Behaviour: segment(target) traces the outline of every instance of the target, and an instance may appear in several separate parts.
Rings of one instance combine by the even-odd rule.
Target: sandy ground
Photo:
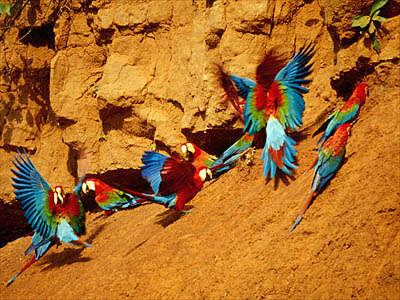
[[[87,214],[88,234],[82,238],[93,244],[93,248],[80,249],[67,246],[52,249],[6,289],[5,284],[28,260],[23,254],[30,243],[29,237],[19,239],[0,249],[0,299],[7,299],[293,299],[400,299],[400,244],[399,233],[400,173],[399,102],[398,91],[390,90],[390,84],[370,78],[370,95],[352,132],[347,149],[347,160],[326,189],[318,196],[295,231],[288,233],[307,195],[312,181],[312,172],[300,176],[314,159],[317,138],[310,137],[317,124],[306,124],[296,136],[299,168],[294,176],[269,181],[261,177],[260,149],[256,152],[253,164],[249,166],[244,163],[205,187],[189,204],[195,209],[189,214],[180,218],[174,213],[160,206],[148,205],[131,210],[118,212],[104,219],[101,212]]]

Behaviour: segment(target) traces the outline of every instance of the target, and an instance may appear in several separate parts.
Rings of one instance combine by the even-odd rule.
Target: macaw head
[[[56,186],[53,193],[53,200],[56,206],[57,205],[62,205],[64,203],[64,199],[65,195],[62,186]]]
[[[204,181],[209,180],[213,178],[212,173],[210,169],[206,167],[202,167],[201,169],[200,167],[199,174],[200,179],[201,177],[202,182],[206,182]]]
[[[90,179],[86,179],[82,184],[82,192],[85,194],[89,194],[91,192],[95,192],[96,188],[94,187],[96,186],[94,180]]]
[[[368,92],[368,84],[366,83],[360,83],[355,89],[353,92],[353,95],[358,96],[356,97],[360,98],[360,105],[362,105],[365,103],[366,97],[367,97],[369,93]]]
[[[188,142],[186,142],[181,145],[181,151],[185,160],[192,161],[198,157],[201,153],[201,151],[195,144]]]

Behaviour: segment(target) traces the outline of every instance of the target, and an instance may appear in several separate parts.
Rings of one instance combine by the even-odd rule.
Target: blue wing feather
[[[168,156],[162,154],[157,152],[151,151],[145,151],[145,153],[142,157],[142,163],[144,164],[141,168],[141,173],[143,178],[147,180],[152,188],[155,194],[158,194],[160,185],[162,181],[161,175],[161,171]]]
[[[51,217],[45,215],[44,208],[48,203],[49,198],[48,197],[51,190],[50,186],[37,170],[29,158],[24,148],[24,153],[27,159],[24,158],[22,154],[18,151],[18,158],[16,155],[13,163],[18,170],[11,169],[12,173],[17,177],[11,177],[15,183],[11,183],[15,189],[16,200],[20,201],[25,212],[25,216],[30,224],[39,234],[45,238],[54,234],[55,228],[51,226]]]
[[[305,107],[303,96],[303,94],[307,93],[310,91],[301,85],[312,81],[308,79],[303,79],[312,72],[313,63],[309,63],[315,53],[314,48],[311,44],[309,46],[301,48],[283,69],[276,75],[275,79],[279,84],[285,103],[280,109],[280,119],[284,127],[288,126],[294,130],[295,130],[302,125],[302,117]]]
[[[233,81],[237,89],[237,93],[241,98],[246,99],[248,95],[248,94],[256,85],[256,83],[250,79],[244,77],[240,77],[235,75],[230,75],[231,80]]]

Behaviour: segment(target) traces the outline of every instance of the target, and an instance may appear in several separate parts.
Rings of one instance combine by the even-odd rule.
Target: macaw
[[[124,188],[122,189],[118,189],[112,186],[111,186],[100,180],[95,178],[86,178],[82,185],[82,191],[85,195],[89,195],[93,192],[97,203],[104,211],[104,216],[109,216],[114,209],[120,208],[124,209],[126,208],[139,206],[146,201],[159,204],[163,204],[173,201],[175,196],[171,197],[164,197],[142,193],[128,189]]]
[[[286,65],[272,50],[267,53],[263,60],[258,66],[256,72],[256,82],[247,78],[243,78],[233,75],[229,75],[237,90],[237,96],[226,82],[227,74],[222,74],[222,84],[228,97],[232,103],[236,102],[240,112],[241,108],[239,96],[246,99],[243,110],[244,125],[244,132],[252,136],[266,127],[266,140],[261,158],[264,162],[263,177],[269,173],[272,179],[275,175],[277,167],[290,176],[292,173],[290,169],[298,168],[293,164],[296,153],[294,146],[296,142],[285,133],[288,126],[295,131],[302,123],[302,117],[305,107],[303,94],[310,91],[302,85],[312,81],[304,78],[310,74],[313,63],[309,63],[315,52],[311,44],[306,47],[302,47]]]
[[[207,167],[203,166],[195,167],[191,162],[183,160],[173,156],[170,157],[158,152],[150,151],[145,151],[142,157],[142,163],[144,164],[141,168],[142,177],[148,181],[156,196],[157,194],[170,199],[163,204],[169,208],[173,207],[180,212],[182,211],[186,203],[190,201],[201,189],[205,180],[212,178],[212,173]]]
[[[91,247],[91,245],[80,240],[78,236],[85,234],[85,218],[83,206],[79,195],[84,175],[80,179],[72,194],[65,196],[64,192],[61,186],[56,186],[53,191],[49,184],[41,175],[32,162],[24,149],[25,158],[18,150],[18,157],[15,155],[15,161],[12,161],[17,170],[11,169],[12,173],[17,177],[11,177],[14,182],[12,185],[15,189],[16,199],[21,202],[23,210],[25,211],[24,215],[34,230],[31,244],[24,254],[26,255],[35,250],[35,254],[31,259],[6,285],[10,285],[20,274],[47,252],[50,247],[56,244],[59,245],[63,242],[69,245],[87,247]]]
[[[213,178],[218,176],[234,167],[236,165],[240,158],[253,143],[253,136],[250,136],[246,133],[243,137],[236,142],[222,154],[219,158],[206,152],[193,143],[186,142],[181,145],[181,151],[185,159],[191,162],[197,168],[201,167],[205,167],[209,168],[212,173]]]
[[[313,137],[318,134],[325,130],[323,135],[318,142],[317,145],[321,144],[318,150],[320,150],[326,139],[330,137],[335,131],[338,127],[345,123],[353,121],[358,118],[360,111],[361,107],[365,102],[368,90],[368,83],[361,83],[356,86],[351,96],[343,106],[341,109],[332,113],[316,132],[314,132]]]
[[[309,206],[316,191],[320,191],[335,174],[339,168],[345,155],[346,150],[346,146],[351,126],[348,122],[338,127],[333,135],[323,144],[321,149],[318,154],[318,160],[315,166],[314,172],[314,176],[310,194],[308,195],[307,199],[294,224],[289,231],[290,233],[299,223],[303,215]]]

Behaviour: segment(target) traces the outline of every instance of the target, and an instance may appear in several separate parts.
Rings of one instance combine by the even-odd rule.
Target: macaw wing
[[[28,222],[42,238],[53,236],[56,228],[56,221],[53,214],[54,208],[53,193],[50,186],[47,182],[41,175],[32,162],[24,149],[25,158],[18,150],[18,154],[13,162],[17,170],[11,169],[12,173],[17,177],[12,177],[13,182],[12,185],[15,189],[16,199],[21,202],[25,217],[27,218]]]
[[[173,159],[158,152],[152,151],[145,151],[142,157],[142,163],[144,164],[141,168],[141,173],[142,177],[148,181],[153,190],[155,194],[159,194],[159,187],[162,180],[161,175],[161,171],[163,168],[164,164],[167,159]]]
[[[318,189],[319,190],[333,177],[335,173],[339,168],[345,154],[345,147],[342,147],[340,152],[336,154],[334,153],[335,151],[331,148],[326,148],[321,150],[319,154],[319,158],[317,164],[315,168],[315,173],[318,173],[321,179],[319,184]]]
[[[193,185],[193,177],[196,171],[196,169],[193,164],[187,161],[180,160],[174,159],[167,159],[165,163],[161,172],[162,181],[160,185],[160,195],[167,196],[175,193],[179,196],[180,192],[182,192],[187,189],[191,189]]]
[[[256,85],[256,83],[252,80],[248,78],[236,76],[231,74],[230,77],[230,78],[233,82],[236,88],[236,91],[239,96],[244,99],[247,99],[247,97],[249,93]]]
[[[350,121],[351,120],[355,117],[359,109],[359,104],[355,104],[345,110],[341,110],[336,112],[336,113],[331,114],[330,121],[327,126],[326,131],[324,135],[325,139],[329,137],[332,133],[334,133],[337,128],[343,124]]]
[[[78,192],[81,188],[81,184],[82,183],[78,184],[73,193],[68,196],[65,202],[64,208],[64,212],[68,217],[68,222],[70,226],[71,226],[78,236],[86,233],[85,224],[85,215],[83,205],[80,199],[79,192]]]
[[[282,102],[278,110],[279,119],[286,130],[287,125],[294,130],[298,127],[302,125],[302,117],[305,107],[303,96],[303,94],[308,92],[309,90],[301,85],[312,81],[304,78],[312,72],[313,63],[309,63],[315,53],[314,48],[310,43],[307,47],[302,47],[282,70],[276,75],[275,80],[278,84],[282,94]]]
[[[331,122],[332,118],[339,112],[335,112],[333,113],[332,113],[322,125],[312,134],[312,138],[313,137],[324,131],[326,131],[326,129],[328,125]]]
[[[214,161],[210,167],[211,168],[221,165],[230,164],[234,161],[236,162],[240,157],[243,153],[245,151],[252,146],[255,135],[251,135],[251,136],[246,133],[244,135],[225,151],[222,154],[218,159]]]
[[[267,93],[280,69],[283,68],[284,64],[281,58],[271,49],[265,56],[262,62],[258,66],[256,72],[256,86],[248,92],[246,101],[243,113],[245,126],[244,128],[244,132],[248,132],[250,135],[254,135],[266,126],[266,110]]]

